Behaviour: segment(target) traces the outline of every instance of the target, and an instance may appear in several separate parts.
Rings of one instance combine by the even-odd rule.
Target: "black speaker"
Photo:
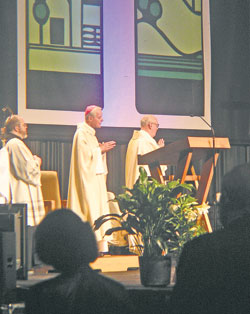
[[[17,279],[24,280],[28,280],[28,271],[27,267],[28,261],[27,224],[27,204],[0,204],[0,232],[15,232],[16,236],[16,261]]]
[[[15,232],[0,232],[0,301],[2,304],[5,300],[5,297],[9,291],[16,288],[16,239]]]

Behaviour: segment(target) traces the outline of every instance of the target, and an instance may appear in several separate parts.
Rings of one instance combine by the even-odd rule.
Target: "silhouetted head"
[[[239,218],[244,217],[250,217],[250,164],[248,163],[236,167],[231,171],[224,176],[222,184],[222,188],[220,202],[220,219],[223,226],[227,225],[232,221]]]
[[[83,264],[88,264],[96,259],[98,255],[97,245],[95,236],[90,226],[87,222],[83,222],[74,212],[68,209],[60,209],[53,211],[46,216],[38,226],[35,233],[36,251],[41,261],[49,265],[51,265],[57,270],[61,272],[73,272],[79,268]]]

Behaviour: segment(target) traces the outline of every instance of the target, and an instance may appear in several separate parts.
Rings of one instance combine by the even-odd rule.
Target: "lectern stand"
[[[176,174],[170,179],[175,180],[180,179],[181,183],[188,181],[195,181],[196,193],[195,197],[197,198],[199,204],[203,204],[206,202],[213,176],[215,167],[219,156],[219,152],[223,149],[229,149],[230,147],[229,139],[227,138],[215,137],[217,138],[209,137],[187,137],[187,138],[177,141],[144,155],[138,156],[138,165],[148,165],[151,172],[151,176],[159,181],[159,182],[164,183],[164,179],[161,170],[160,165],[176,165]],[[197,174],[194,168],[193,161],[201,160],[205,160],[199,175]],[[207,231],[211,232],[212,230],[208,216],[204,213],[203,217]]]

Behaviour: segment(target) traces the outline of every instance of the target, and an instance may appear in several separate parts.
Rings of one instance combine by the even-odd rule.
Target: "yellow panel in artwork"
[[[156,21],[155,26],[147,21],[138,23],[138,53],[160,55],[175,56],[195,53],[198,51],[202,50],[202,29],[201,25],[202,21],[201,16],[201,0],[191,1],[186,1],[186,3],[181,0],[159,0],[162,10],[162,14]],[[137,17],[140,19],[141,15],[138,9]],[[176,51],[171,45],[171,44],[176,47]],[[165,40],[166,37],[169,41]]]
[[[46,50],[30,49],[29,58],[29,70],[48,71],[62,72],[79,73],[83,73],[100,74],[100,58],[99,54],[90,54],[81,52],[81,53],[70,52],[62,50],[63,51]]]

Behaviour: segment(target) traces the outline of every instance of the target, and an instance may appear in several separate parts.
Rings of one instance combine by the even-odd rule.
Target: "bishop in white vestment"
[[[71,209],[85,221],[87,221],[93,226],[94,221],[102,215],[109,213],[109,208],[106,183],[107,168],[106,163],[106,152],[114,148],[116,143],[112,141],[104,143],[99,143],[95,134],[95,129],[101,127],[102,117],[102,111],[100,107],[94,106],[88,106],[85,112],[85,122],[79,124],[75,133],[73,141],[69,181],[67,207]],[[106,224],[96,232],[97,241],[102,240],[106,229],[110,228],[110,224]]]

